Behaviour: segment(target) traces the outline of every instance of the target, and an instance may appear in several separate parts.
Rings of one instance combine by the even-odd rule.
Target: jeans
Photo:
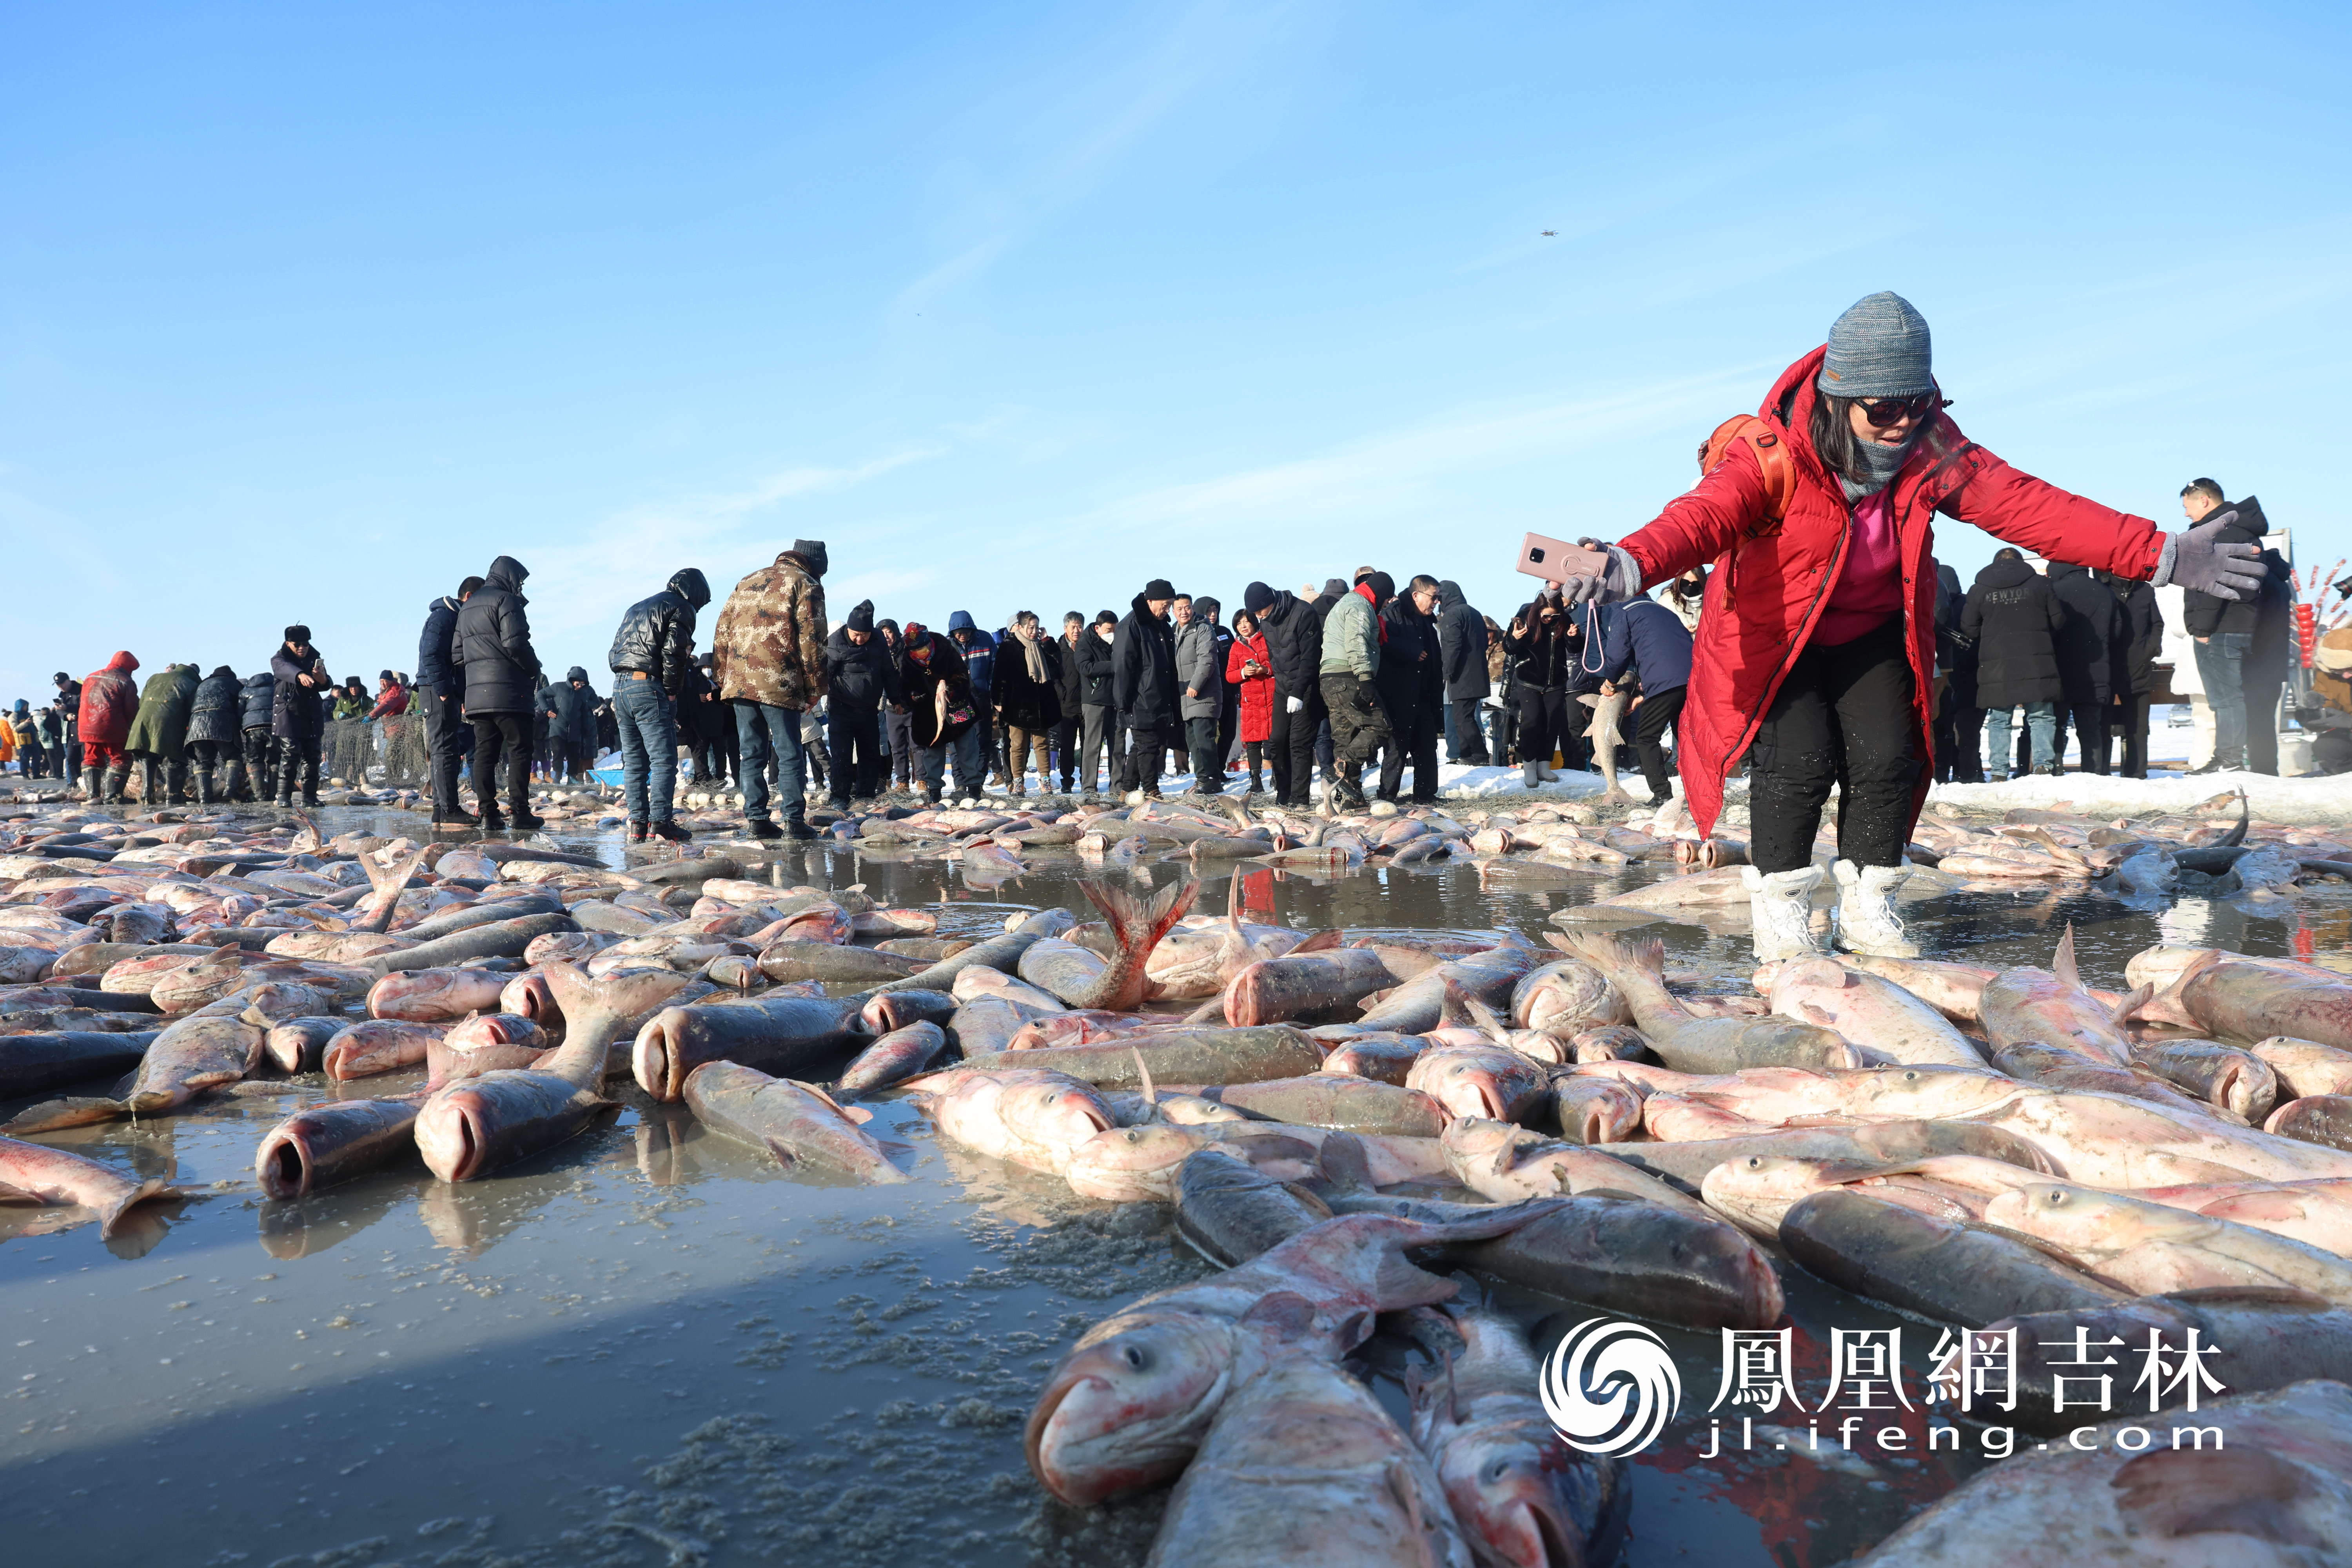
[[[2037,770],[2048,766],[2055,758],[2055,703],[2049,701],[2023,704],[2032,744],[2032,766]],[[2007,773],[2011,768],[2011,742],[2013,709],[1987,710],[1984,728],[1985,751],[1990,771]]]
[[[770,822],[770,788],[766,773],[772,760],[776,763],[776,808],[786,823],[804,822],[803,766],[800,711],[741,701],[734,703],[740,746],[740,777],[746,819],[753,823]]]
[[[828,723],[832,758],[832,795],[835,805],[845,807],[856,799],[871,798],[878,792],[881,759],[879,753],[880,710],[835,697],[828,701]]]
[[[984,781],[992,765],[993,741],[982,720],[975,719],[974,722],[947,748],[953,768],[957,789],[960,795],[976,799],[982,797]]]
[[[659,681],[617,675],[612,706],[619,732],[626,817],[632,822],[658,823],[672,820],[677,767],[676,720],[669,696]]]
[[[515,816],[528,816],[531,761],[530,716],[525,713],[499,712],[468,715],[476,742],[472,773],[474,784],[482,811],[487,814],[498,811],[499,776],[502,758],[506,764],[507,795]],[[281,797],[290,786],[289,778],[280,776]]]
[[[2215,731],[2214,762],[2221,768],[2241,768],[2245,761],[2248,722],[2243,666],[2252,643],[2252,633],[2216,633],[2193,644],[2199,673],[2214,716]]]

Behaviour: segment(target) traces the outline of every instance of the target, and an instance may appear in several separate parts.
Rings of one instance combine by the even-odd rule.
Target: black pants
[[[1948,684],[1939,682],[1933,728],[1933,756],[1934,778],[1938,783],[1952,781],[1957,764],[1957,719],[1959,708]]]
[[[1265,742],[1245,741],[1240,743],[1243,755],[1245,757],[1251,792],[1255,793],[1263,788]]]
[[[1957,782],[1983,783],[1982,731],[1987,710],[1980,708],[1960,707],[1955,710],[1954,723],[1955,745],[1954,776]]]
[[[1687,688],[1679,687],[1662,692],[1645,692],[1635,713],[1633,743],[1643,774],[1654,799],[1664,801],[1671,789],[1670,778],[1661,741],[1667,728],[1675,721],[1684,704]]]
[[[1383,752],[1379,788],[1381,796],[1394,801],[1401,788],[1403,770],[1409,763],[1413,771],[1412,801],[1425,805],[1437,799],[1437,762],[1439,721],[1435,702],[1398,698],[1392,700],[1385,697],[1392,734]]]
[[[432,683],[416,687],[413,708],[423,716],[433,798],[437,807],[448,810],[459,809],[458,785],[462,732],[466,725],[459,713],[463,687],[457,683]]]
[[[278,752],[274,739],[268,728],[257,726],[243,731],[244,753],[257,798],[267,801],[275,798],[278,772]]]
[[[1076,712],[1083,704],[1074,704],[1071,714],[1061,721],[1055,732],[1055,742],[1057,752],[1062,792],[1067,794],[1074,790],[1077,765],[1077,751],[1083,725]],[[1066,648],[1065,657],[1069,657]]]
[[[313,735],[306,737],[281,737],[278,741],[278,797],[281,803],[289,802],[298,784],[307,805],[314,802],[319,785],[321,762],[321,736]]]
[[[1320,677],[1321,690],[1331,721],[1335,760],[1360,767],[1369,761],[1391,739],[1392,730],[1375,687],[1352,673],[1324,673]]]
[[[1293,693],[1276,685],[1268,745],[1276,803],[1305,806],[1308,802],[1316,756],[1317,740],[1326,716],[1319,688]],[[1290,697],[1298,696],[1304,706],[1297,714],[1287,711]]]
[[[1575,766],[1574,746],[1568,731],[1570,711],[1583,712],[1582,706],[1561,689],[1521,686],[1517,730],[1517,752],[1522,763],[1533,762],[1549,768],[1556,747],[1561,752],[1569,766]]]
[[[1484,734],[1479,725],[1482,700],[1475,698],[1453,699],[1451,705],[1454,720],[1454,742],[1451,750],[1453,762],[1473,765],[1488,765],[1490,755]]]
[[[1129,731],[1129,746],[1119,770],[1119,787],[1123,790],[1142,789],[1156,795],[1161,766],[1169,742],[1163,731],[1137,721],[1132,714],[1122,714],[1120,718]]]
[[[206,740],[187,742],[186,749],[200,787],[200,794],[208,796],[212,794],[215,769],[226,765],[227,774],[221,784],[225,791],[234,789],[242,756],[241,747],[236,743]]]
[[[1221,793],[1223,788],[1223,763],[1217,742],[1217,719],[1213,715],[1184,720],[1185,737],[1189,747],[1191,770],[1194,775],[1193,791],[1198,794]]]
[[[2248,772],[2276,776],[2278,770],[2278,733],[2277,716],[2282,683],[2278,681],[2249,679],[2243,685],[2246,718],[2246,752]]]
[[[530,716],[524,713],[475,713],[468,716],[476,742],[472,773],[475,789],[484,812],[496,811],[500,764],[504,760],[508,801],[515,816],[528,816],[531,763]]]
[[[1838,844],[1840,856],[1863,867],[1899,865],[1909,835],[1915,785],[1920,765],[1914,682],[1901,615],[1864,637],[1837,646],[1809,646],[1798,655],[1765,717],[1750,751],[1751,862],[1766,875],[1809,866],[1822,810],[1832,784],[1839,788]]]
[[[2070,703],[2062,700],[2057,708],[2057,723],[2053,740],[2053,757],[2063,758],[2069,724],[2079,742],[2079,771],[2101,774],[2108,773],[2107,731],[2109,710],[2104,702]]]
[[[2119,774],[2124,777],[2144,779],[2147,775],[2147,745],[2148,733],[2150,698],[2147,693],[2120,695],[2116,700],[2116,705],[2111,711],[2110,738],[2122,742],[2122,755]]]
[[[828,705],[829,748],[831,752],[833,801],[845,807],[854,799],[868,798],[877,794],[881,763],[879,709],[835,698]]]

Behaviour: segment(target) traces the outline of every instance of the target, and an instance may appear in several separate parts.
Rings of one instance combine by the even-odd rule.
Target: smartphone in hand
[[[1610,558],[1605,551],[1588,550],[1573,543],[1529,532],[1524,536],[1515,570],[1558,584],[1572,576],[1604,576],[1610,565]]]

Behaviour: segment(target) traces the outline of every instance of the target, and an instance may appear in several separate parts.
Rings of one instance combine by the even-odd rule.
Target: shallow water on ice
[[[40,1211],[0,1211],[0,1471],[13,1500],[10,1558],[47,1563],[269,1564],[721,1563],[1127,1564],[1141,1561],[1161,1503],[1156,1495],[1083,1515],[1045,1501],[1024,1466],[1019,1427],[1045,1370],[1084,1326],[1139,1293],[1206,1271],[1152,1208],[1075,1200],[1063,1184],[940,1146],[910,1105],[885,1106],[879,1130],[908,1147],[912,1185],[871,1189],[802,1181],[631,1090],[611,1124],[486,1181],[453,1188],[414,1163],[293,1205],[258,1197],[251,1161],[261,1132],[308,1093],[220,1100],[179,1116],[44,1138],[193,1189],[102,1243],[90,1226],[43,1235]],[[1637,1466],[1631,1563],[1830,1564],[1866,1547],[1958,1479],[1948,1454],[1829,1467],[1769,1447],[1701,1459],[1720,1365],[1713,1336],[1666,1331],[1683,1373],[1683,1415]],[[2119,988],[2124,959],[2164,934],[2262,952],[2346,947],[2352,916],[2342,896],[2309,891],[2252,911],[2233,903],[2158,910],[2031,891],[1959,895],[1906,909],[1932,956],[2042,964],[2069,920],[2089,982]],[[1298,925],[1538,931],[1550,909],[1613,892],[1655,873],[1641,866],[1570,890],[1482,889],[1471,866],[1324,878],[1253,876],[1244,896],[1252,914]],[[1067,868],[977,888],[937,864],[814,847],[781,853],[782,881],[865,886],[885,902],[942,904],[942,931],[995,930],[1012,906],[1086,906]],[[1829,1331],[1899,1322],[1789,1270],[1808,1402],[1819,1403]],[[1743,984],[1745,938],[1665,924],[1674,966]],[[1520,1290],[1505,1304],[1551,1337],[1589,1312]],[[415,819],[354,808],[320,813],[324,829],[415,830]],[[1900,1322],[1915,1380],[1935,1331]],[[614,835],[562,834],[620,862]],[[1222,913],[1226,888],[1213,879],[1201,907]]]

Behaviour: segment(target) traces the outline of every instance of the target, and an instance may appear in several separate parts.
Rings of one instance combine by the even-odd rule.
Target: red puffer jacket
[[[120,747],[125,743],[139,706],[139,693],[131,676],[141,667],[138,659],[127,651],[118,651],[105,668],[86,677],[82,683],[78,732],[80,742]]]
[[[1254,633],[1248,636],[1234,635],[1229,653],[1225,679],[1239,685],[1239,739],[1245,742],[1270,740],[1275,692],[1272,659],[1263,633]],[[1244,676],[1244,667],[1253,661],[1259,667],[1256,675]]]
[[[1750,744],[1791,663],[1807,644],[1843,564],[1853,515],[1834,478],[1823,468],[1809,436],[1824,349],[1817,349],[1783,373],[1759,414],[1783,439],[1793,461],[1796,482],[1783,519],[1772,522],[1761,467],[1746,441],[1734,441],[1724,460],[1648,525],[1619,542],[1641,563],[1644,588],[1710,563],[1686,704],[1678,721],[1688,806],[1701,832],[1711,832],[1721,807],[1723,780]],[[1922,760],[1913,819],[1930,788],[1936,573],[1931,521],[1937,511],[1976,525],[2037,554],[2146,580],[2159,562],[2164,536],[2154,521],[2116,511],[2025,475],[1965,437],[1948,416],[1938,415],[1892,485],[1915,688],[1916,755]]]

